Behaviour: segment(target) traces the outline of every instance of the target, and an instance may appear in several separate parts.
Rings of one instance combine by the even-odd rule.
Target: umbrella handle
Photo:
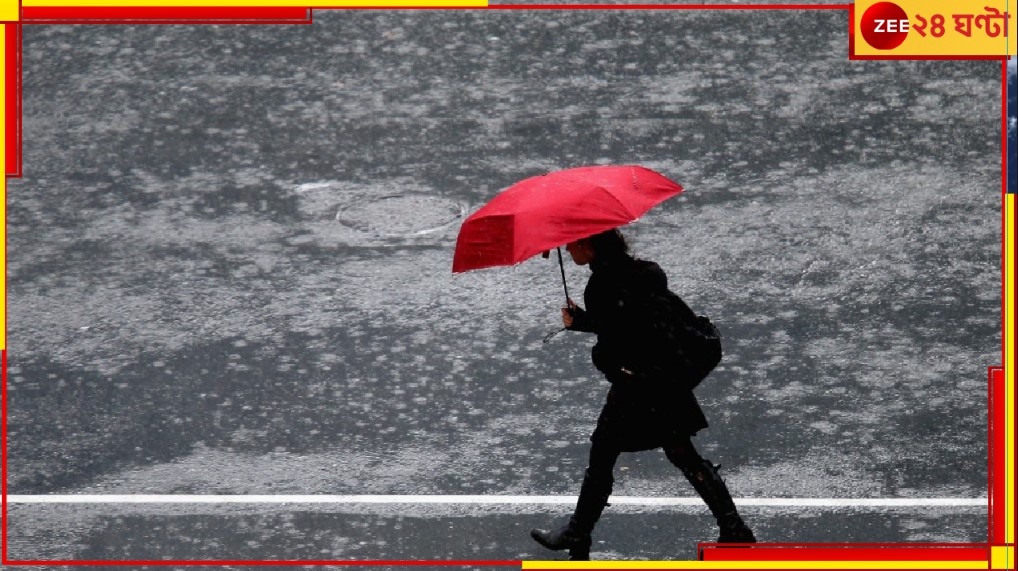
[[[557,252],[560,269],[563,285],[565,296],[566,296],[567,304],[570,298],[568,291],[564,269],[563,258],[561,253],[561,249],[559,246],[556,250]]]
[[[543,338],[543,343],[546,343],[550,341],[552,337],[566,330],[565,326],[555,331],[553,331],[547,335]]]

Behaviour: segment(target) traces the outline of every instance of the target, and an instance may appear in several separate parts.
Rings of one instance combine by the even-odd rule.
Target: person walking
[[[569,243],[566,247],[576,265],[589,265],[592,272],[583,294],[585,310],[569,299],[561,312],[565,329],[597,334],[597,341],[592,350],[593,363],[605,376],[611,386],[592,435],[588,462],[574,512],[565,525],[555,530],[533,529],[530,536],[550,550],[569,550],[570,560],[589,560],[591,534],[607,503],[614,484],[613,470],[620,453],[662,448],[669,461],[680,469],[716,519],[720,529],[719,542],[756,543],[755,537],[738,512],[727,487],[713,464],[698,453],[691,440],[698,431],[707,427],[708,423],[691,389],[670,378],[638,378],[623,365],[625,356],[634,354],[640,334],[631,331],[633,320],[627,320],[625,302],[630,292],[667,288],[667,276],[656,263],[632,257],[623,235],[615,229]]]

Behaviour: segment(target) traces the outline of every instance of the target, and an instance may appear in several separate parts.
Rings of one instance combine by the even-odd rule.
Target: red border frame
[[[2,409],[2,423],[0,423],[0,438],[2,438],[2,451],[0,451],[0,470],[2,470],[2,477],[0,477],[0,494],[2,494],[0,513],[0,540],[2,544],[0,548],[0,564],[9,564],[8,555],[8,484],[7,431],[8,427],[7,370],[7,352],[5,348],[0,354],[2,358],[2,385],[0,385],[0,409]]]
[[[989,560],[989,546],[982,544],[934,544],[910,546],[899,544],[759,544],[750,549],[723,546],[702,548],[700,560],[711,561],[826,561],[834,560],[853,561],[954,561],[960,562],[983,561]]]
[[[1005,457],[1003,453],[1006,445],[1006,433],[1005,416],[1006,412],[1005,389],[1005,377],[1003,368],[992,368],[990,376],[990,382],[989,441],[988,457],[989,481],[988,498],[989,502],[988,541],[992,544],[1000,545],[1005,544],[1005,522],[1006,511],[1003,503],[1006,497]]]
[[[5,80],[6,84],[5,111],[5,119],[7,123],[5,136],[5,173],[9,176],[21,177],[22,128],[22,110],[21,105],[22,87],[21,83],[22,51],[22,34],[21,25],[5,23]]]
[[[22,12],[22,24],[214,24],[312,24],[310,9],[299,7],[262,7],[242,8],[220,7],[23,7]]]
[[[698,559],[712,561],[825,560],[835,551],[838,560],[857,561],[877,560],[944,561],[991,561],[990,548],[1005,542],[1005,470],[1003,450],[1006,444],[1004,391],[1006,382],[1003,367],[990,367],[989,374],[988,538],[987,544],[855,544],[763,543],[741,548],[705,543],[698,546]],[[309,8],[169,8],[157,7],[85,8],[21,8],[22,22],[6,23],[6,82],[7,153],[5,171],[7,176],[20,177],[22,173],[21,74],[22,25],[61,24],[311,24],[313,11]],[[250,566],[368,566],[383,565],[406,566],[520,566],[522,562],[515,560],[12,560],[8,558],[7,405],[7,351],[3,350],[0,395],[3,420],[0,429],[2,448],[0,452],[2,503],[2,558],[2,565],[213,566],[237,565]],[[854,48],[854,5],[770,4],[742,5],[579,4],[502,4],[485,8],[435,7],[345,7],[315,9],[429,10],[439,9],[478,10],[848,10],[849,59],[904,59],[888,56],[856,56]],[[906,58],[938,60],[1002,60],[1002,160],[1006,162],[1006,57],[931,57]],[[1003,203],[1006,196],[1006,172],[1002,172],[1002,241],[1005,218]],[[1006,301],[1002,274],[1002,328]]]

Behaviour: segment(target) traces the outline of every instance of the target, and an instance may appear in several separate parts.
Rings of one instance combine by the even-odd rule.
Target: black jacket
[[[658,265],[649,261],[638,260],[628,257],[623,257],[593,266],[593,272],[584,291],[584,303],[587,309],[574,311],[573,329],[597,334],[597,342],[592,350],[592,359],[596,367],[613,383],[626,381],[626,362],[631,355],[639,353],[638,348],[633,346],[641,336],[634,328],[640,326],[632,320],[626,304],[639,292],[663,289],[667,288],[667,277]]]
[[[664,445],[668,439],[694,434],[707,426],[707,421],[693,393],[671,379],[643,379],[636,381],[625,370],[626,359],[637,353],[633,345],[641,336],[633,330],[636,325],[627,312],[626,303],[634,292],[667,287],[667,277],[660,267],[653,262],[623,256],[616,259],[597,261],[591,264],[592,273],[584,292],[584,309],[574,309],[572,330],[597,334],[597,341],[592,350],[592,361],[613,385],[592,438],[613,438],[623,450],[649,449]]]

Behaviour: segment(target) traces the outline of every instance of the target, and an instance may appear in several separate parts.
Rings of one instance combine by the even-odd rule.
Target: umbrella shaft
[[[557,250],[558,260],[560,265],[560,269],[563,285],[564,290],[567,301],[570,299],[568,291],[564,269],[563,258],[561,253],[561,249],[560,247],[555,250]]]

